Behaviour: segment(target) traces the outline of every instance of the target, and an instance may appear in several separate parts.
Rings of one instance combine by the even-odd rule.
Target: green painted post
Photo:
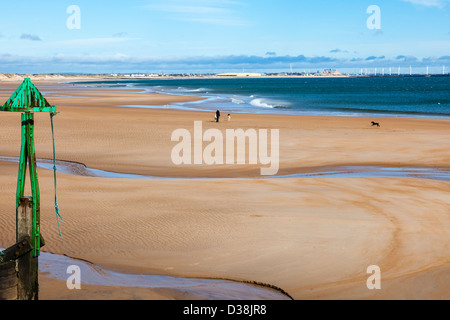
[[[36,158],[34,140],[34,114],[27,112],[22,114],[22,139],[21,154],[19,164],[18,182],[17,186],[16,203],[16,208],[18,208],[21,200],[24,196],[25,183],[26,177],[27,161],[30,168],[30,178],[33,203],[33,209],[32,238],[33,256],[36,257],[40,255],[40,199],[39,188],[36,164]]]
[[[16,245],[5,251],[14,254],[12,258],[16,260],[16,268],[18,271],[17,294],[17,298],[23,300],[38,299],[39,284],[38,283],[38,273],[39,265],[38,261],[41,247],[44,243],[40,228],[40,198],[39,187],[36,163],[36,155],[34,139],[34,112],[50,112],[52,126],[53,148],[54,154],[53,117],[56,113],[56,107],[50,105],[44,97],[29,79],[26,78],[4,105],[0,105],[0,111],[15,112],[21,112],[21,146],[16,194]],[[24,198],[27,165],[29,165],[30,180],[32,197]],[[30,246],[29,250],[20,255],[20,250],[16,250],[16,246],[21,247],[25,240]],[[58,218],[60,217],[56,199],[56,166],[55,169],[55,206]],[[5,262],[0,259],[0,263]]]
[[[21,149],[19,162],[18,181],[17,185],[16,202],[16,208],[18,207],[20,200],[24,194],[24,190],[26,175],[26,171],[28,155],[27,152],[28,150],[26,140],[26,125],[21,125]],[[21,123],[25,123],[28,119],[27,113],[22,113],[21,118],[22,119]]]
[[[33,258],[40,256],[40,248],[43,241],[40,230],[40,197],[38,180],[36,162],[36,156],[34,140],[34,112],[56,112],[56,106],[51,106],[34,85],[29,78],[26,78],[4,105],[0,106],[0,111],[21,112],[21,119],[22,135],[17,188],[16,195],[16,208],[19,208],[20,202],[24,198],[24,194],[27,166],[27,162],[30,168],[30,177],[32,196],[32,237],[31,241]]]

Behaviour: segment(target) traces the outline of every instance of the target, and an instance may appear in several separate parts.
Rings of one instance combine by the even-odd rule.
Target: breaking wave
[[[178,89],[176,90],[183,92],[206,92],[210,90],[206,88],[199,88],[193,89],[182,87],[178,87]]]
[[[235,98],[233,98],[231,99],[233,103],[238,104],[245,104],[246,102],[244,100]]]
[[[255,107],[267,108],[276,109],[287,109],[290,107],[285,104],[267,99],[261,98],[256,98],[258,99],[253,99],[249,104]]]

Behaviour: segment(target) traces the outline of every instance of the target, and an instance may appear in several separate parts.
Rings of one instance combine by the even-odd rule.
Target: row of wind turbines
[[[393,71],[395,72],[392,67],[389,67],[387,72],[386,68],[381,68],[379,73],[378,68],[374,68],[373,72],[372,73],[368,72],[368,68],[361,68],[360,73],[360,75],[367,75],[371,74],[376,75],[388,75],[392,76],[394,74]],[[401,76],[402,72],[401,67],[398,67],[397,71],[397,75]],[[413,72],[413,68],[411,65],[409,68],[409,74],[411,75],[415,74]],[[442,75],[445,75],[446,69],[446,68],[445,64],[442,68]],[[426,69],[426,75],[430,75],[429,70],[429,66],[427,66]]]

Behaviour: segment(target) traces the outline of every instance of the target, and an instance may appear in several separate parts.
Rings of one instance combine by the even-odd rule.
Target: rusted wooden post
[[[18,271],[18,277],[17,298],[20,300],[37,300],[39,287],[38,284],[38,271],[39,266],[38,262],[39,256],[33,257],[32,250],[16,260],[16,268]],[[33,201],[32,197],[20,198],[20,202],[17,208],[16,217],[16,241],[19,243],[28,239],[32,239],[33,231]]]
[[[0,263],[0,300],[17,300],[17,293],[18,279],[16,273],[16,266],[15,262],[7,262],[3,263]]]
[[[22,264],[28,258],[26,257],[22,261],[22,257],[32,254],[31,239],[29,236],[25,236],[22,241],[18,242],[4,251],[0,251],[0,300],[14,300],[18,299],[19,293],[19,281],[17,269],[18,261]],[[22,299],[29,299],[26,296]]]
[[[16,244],[5,250],[0,252],[0,300],[28,300],[37,299],[38,285],[38,257],[33,258],[31,247],[33,202],[31,198],[22,198],[16,211]]]

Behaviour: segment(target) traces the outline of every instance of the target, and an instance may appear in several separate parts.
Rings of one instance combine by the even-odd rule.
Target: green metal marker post
[[[21,200],[24,196],[25,182],[27,166],[27,161],[30,168],[30,178],[32,194],[32,237],[31,241],[33,257],[38,257],[40,254],[41,241],[40,224],[40,197],[36,163],[36,157],[34,139],[34,112],[56,112],[56,107],[50,105],[44,97],[33,84],[29,78],[25,78],[23,82],[19,87],[4,105],[0,106],[0,111],[15,112],[21,112],[22,137],[17,189],[16,196],[16,208],[18,208]]]

